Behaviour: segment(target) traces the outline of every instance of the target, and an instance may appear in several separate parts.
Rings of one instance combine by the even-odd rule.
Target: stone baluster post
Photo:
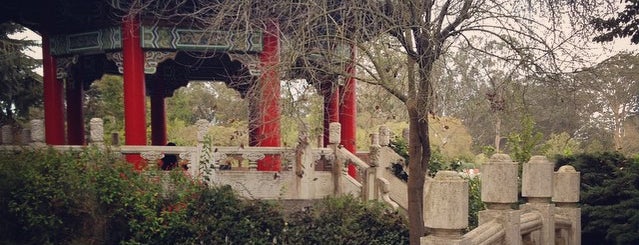
[[[379,127],[379,145],[384,146],[388,146],[390,143],[390,130],[387,126],[383,125]]]
[[[31,127],[31,145],[35,147],[42,147],[46,145],[45,140],[45,132],[44,121],[39,119],[35,119],[30,121]]]
[[[31,142],[31,130],[27,128],[23,128],[21,134],[21,144],[24,145],[29,145]]]
[[[203,143],[208,130],[209,123],[207,120],[203,119],[200,119],[196,121],[195,125],[197,129],[197,139],[198,143]]]
[[[468,204],[469,196],[468,181],[461,178],[457,172],[451,171],[439,171],[432,180],[426,182],[424,198],[424,225],[433,232],[429,236],[422,237],[421,245],[449,244],[454,245],[468,244],[468,239],[462,237],[462,231],[468,227]]]
[[[540,236],[533,239],[536,244],[555,244],[555,237],[554,204],[550,203],[553,192],[553,177],[554,163],[550,162],[545,156],[532,156],[528,162],[523,164],[522,175],[522,196],[526,198],[528,202],[519,208],[523,211],[533,211],[539,213],[542,218],[542,227]]]
[[[90,141],[89,139],[90,144],[100,147],[104,146],[104,133],[103,120],[99,118],[92,118],[90,121]]]
[[[342,174],[344,170],[344,159],[340,159],[337,154],[337,148],[341,140],[341,124],[337,122],[331,122],[329,125],[329,148],[333,149],[334,155],[334,161],[332,173],[333,177],[334,189],[334,194],[338,195],[342,193],[342,186],[341,184]]]
[[[202,119],[198,119],[195,124],[197,131],[197,149],[194,158],[200,160],[196,162],[191,162],[189,168],[193,170],[193,172],[199,174],[201,168],[207,168],[207,166],[215,166],[215,159],[210,158],[214,154],[213,150],[210,146],[207,153],[203,152],[204,148],[204,143],[205,137],[208,132],[209,125],[209,121]]]
[[[577,204],[578,204],[580,197],[580,172],[577,172],[573,166],[566,165],[559,168],[557,172],[554,173],[553,190],[552,200],[556,206],[555,211],[558,215],[562,215],[569,218],[571,222],[571,229],[569,232],[569,239],[568,244],[577,245],[581,244],[581,211]]]
[[[371,166],[367,171],[367,183],[369,186],[368,190],[371,191],[367,195],[368,200],[378,199],[379,195],[379,188],[376,180],[379,176],[380,157],[380,153],[381,147],[379,143],[379,134],[375,133],[371,133],[371,144],[369,147],[369,165]]]
[[[1,143],[4,145],[11,145],[14,143],[13,140],[12,126],[10,125],[3,125],[1,129]]]
[[[479,212],[479,225],[495,220],[502,223],[505,230],[505,244],[513,245],[517,245],[521,244],[521,238],[519,225],[520,223],[520,211],[511,209],[518,201],[518,167],[517,163],[513,162],[509,156],[505,154],[494,154],[487,163],[482,164],[481,171],[481,200],[486,203],[487,209]]]

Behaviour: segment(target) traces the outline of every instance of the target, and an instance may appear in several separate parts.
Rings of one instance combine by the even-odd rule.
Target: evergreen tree
[[[596,154],[581,154],[556,160],[558,166],[569,164],[581,172],[581,189],[580,193],[582,213],[582,244],[639,244],[639,204],[639,161],[627,158],[620,153],[598,153]]]
[[[10,124],[27,119],[30,107],[40,105],[42,100],[42,78],[32,70],[41,64],[40,60],[27,56],[23,51],[38,44],[32,40],[18,40],[9,37],[10,35],[24,31],[24,27],[13,23],[0,23],[0,124]]]

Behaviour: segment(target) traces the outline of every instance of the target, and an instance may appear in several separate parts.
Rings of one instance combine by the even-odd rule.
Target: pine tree
[[[24,51],[38,44],[32,40],[18,40],[9,37],[10,35],[24,31],[24,27],[13,23],[0,23],[0,125],[15,123],[27,119],[30,107],[40,105],[42,100],[42,78],[32,70],[41,64],[40,60],[27,56]]]

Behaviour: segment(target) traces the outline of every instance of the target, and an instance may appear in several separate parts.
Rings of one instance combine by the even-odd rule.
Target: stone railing
[[[491,157],[489,161],[482,166],[481,175],[481,197],[488,209],[479,213],[479,226],[466,234],[461,233],[468,225],[468,184],[456,172],[440,171],[433,180],[427,182],[425,187],[424,214],[425,225],[430,232],[428,236],[422,238],[421,244],[581,244],[580,209],[576,206],[579,199],[579,173],[570,166],[563,166],[557,172],[553,172],[554,164],[542,156],[535,156],[523,166],[521,195],[528,201],[516,209],[518,201],[518,166],[508,155],[496,154]]]
[[[205,145],[205,134],[208,130],[208,122],[200,119],[196,124],[198,131],[198,142],[196,146],[149,146],[119,145],[107,146],[104,141],[103,123],[101,119],[93,118],[90,123],[88,145],[107,149],[111,152],[123,155],[136,154],[147,161],[148,166],[160,165],[163,157],[170,154],[178,156],[178,161],[187,165],[191,176],[208,181],[212,184],[230,185],[242,195],[255,198],[274,199],[278,198],[289,199],[317,199],[330,195],[348,193],[360,195],[360,190],[349,192],[336,192],[342,186],[348,186],[341,183],[342,177],[334,178],[334,169],[340,170],[335,163],[337,144],[330,148],[311,148],[309,144],[301,144],[297,148],[275,147],[229,147]],[[24,130],[30,138],[21,140],[19,145],[13,140],[14,132],[13,128],[6,126],[2,128],[4,136],[0,146],[0,150],[21,150],[29,148],[51,147],[55,149],[66,151],[71,150],[84,150],[87,146],[81,145],[71,145],[47,146],[44,141],[44,125],[42,120],[32,120],[30,130]],[[257,171],[257,163],[267,157],[276,158],[281,164],[281,169],[277,171]],[[352,158],[351,154],[345,158]]]

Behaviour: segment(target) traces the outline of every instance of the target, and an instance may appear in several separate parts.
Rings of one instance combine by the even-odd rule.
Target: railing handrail
[[[504,228],[502,224],[494,220],[486,223],[479,226],[467,233],[463,235],[463,237],[471,240],[471,244],[492,244],[504,238],[505,234]]]
[[[386,178],[382,177],[377,177],[376,179],[378,187],[379,187],[379,194],[382,201],[389,205],[395,210],[399,209],[400,205],[391,198],[389,194],[390,192],[390,183]]]
[[[347,159],[349,160],[363,170],[370,168],[371,166],[366,163],[360,159],[355,155],[346,149],[344,148],[339,148],[338,146],[336,154],[337,152],[338,157],[342,157]]]
[[[555,224],[555,228],[558,229],[569,229],[572,227],[572,223],[570,219],[566,217],[561,215],[555,214],[554,216]]]
[[[541,213],[540,215],[538,212],[529,212],[520,215],[520,233],[521,235],[525,235],[530,233],[534,231],[541,230],[543,225]]]
[[[189,152],[196,151],[198,147],[192,146],[151,146],[145,145],[147,146],[141,145],[126,145],[122,146],[111,147],[114,151],[118,151],[124,154],[131,154],[145,152],[150,151],[154,151],[161,152],[167,154],[177,154],[185,152]]]

